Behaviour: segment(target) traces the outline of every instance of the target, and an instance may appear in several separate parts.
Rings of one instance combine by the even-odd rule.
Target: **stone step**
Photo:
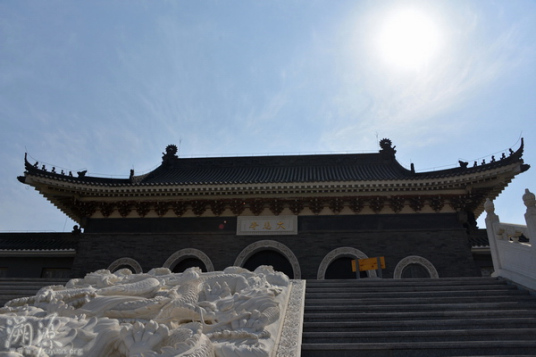
[[[19,285],[30,284],[44,284],[48,285],[59,284],[64,284],[69,280],[67,279],[59,279],[37,278],[0,278],[0,286],[4,285],[15,284]]]
[[[483,341],[506,340],[525,340],[536,339],[536,328],[515,328],[507,329],[499,327],[487,329],[456,329],[452,330],[398,331],[390,331],[387,333],[383,331],[347,332],[334,332],[330,331],[314,332],[304,332],[302,339],[303,343],[377,343],[383,342],[387,343],[400,342],[427,342],[451,340],[452,341]]]
[[[378,279],[307,281],[303,333],[302,356],[348,356],[365,355],[369,357],[390,356],[394,357],[419,356],[427,357],[444,356],[495,356],[534,355],[536,350],[536,297],[512,284],[500,279],[490,278],[454,278],[450,279],[407,279],[402,280]]]
[[[411,285],[383,286],[372,286],[372,287],[353,284],[355,286],[345,286],[344,288],[335,286],[325,287],[320,286],[312,287],[307,286],[307,293],[316,293],[320,292],[325,293],[334,293],[347,292],[351,293],[358,292],[396,292],[429,291],[441,291],[446,292],[471,290],[472,291],[479,290],[477,291],[496,290],[519,290],[517,286],[505,284],[490,284],[474,286],[476,285],[423,285],[417,286]]]
[[[454,310],[463,311],[467,311],[481,309],[485,310],[486,309],[517,309],[521,308],[530,309],[536,309],[536,301],[527,300],[525,301],[511,301],[484,303],[445,303],[439,304],[435,303],[425,304],[415,304],[411,305],[403,304],[393,304],[388,306],[384,305],[376,304],[371,305],[335,306],[315,305],[317,306],[305,305],[305,313],[316,312],[347,312],[351,313],[368,312],[405,311],[403,312],[424,311],[450,311]]]
[[[18,298],[31,296],[35,295],[38,291],[44,287],[54,285],[64,285],[69,280],[63,279],[50,279],[28,278],[2,278],[0,281],[0,307],[10,300]]]
[[[15,299],[26,297],[32,295],[4,295],[0,296],[0,307],[4,306],[8,301]]]
[[[8,292],[13,290],[22,291],[38,290],[44,288],[42,287],[52,286],[49,284],[45,285],[21,285],[23,286],[16,285],[12,285],[4,287],[0,287],[0,293],[4,292]],[[57,286],[61,284],[59,284],[54,285]]]
[[[494,341],[445,341],[423,342],[367,343],[349,343],[345,344],[337,343],[303,343],[301,356],[306,357],[328,356],[347,357],[352,357],[360,355],[371,357],[428,357],[461,356],[475,355],[482,356],[508,356],[525,355],[534,356],[534,351],[536,351],[536,341],[532,340],[521,340],[517,341],[505,340],[498,340]]]
[[[6,293],[8,293],[12,291],[30,292],[32,291],[36,292],[41,289],[48,286],[52,286],[50,285],[44,285],[42,286],[36,285],[34,286],[12,286],[8,288],[0,288],[0,295]]]
[[[378,287],[383,288],[401,286],[405,287],[410,286],[462,286],[466,285],[473,286],[498,285],[510,285],[507,281],[495,278],[489,278],[472,277],[468,278],[452,278],[430,279],[367,279],[353,280],[349,279],[343,280],[307,280],[307,287],[312,288],[321,287],[325,288],[330,287]]]
[[[500,302],[512,300],[519,301],[535,301],[535,297],[528,294],[516,296],[514,299],[509,295],[498,294],[487,297],[430,297],[415,297],[381,298],[354,298],[350,297],[346,298],[325,298],[321,299],[307,298],[305,300],[305,306],[324,306],[327,308],[338,305],[347,307],[365,305],[396,305],[405,304],[409,305],[422,304],[429,304],[454,303],[458,304],[475,303],[483,303]]]
[[[429,290],[425,291],[386,291],[380,292],[376,291],[370,292],[357,291],[335,292],[306,292],[306,299],[346,299],[369,298],[382,298],[423,297],[484,297],[499,296],[504,297],[522,295],[529,295],[529,292],[516,289],[495,289],[491,290],[473,290],[451,291],[433,291]]]
[[[23,284],[44,283],[49,283],[62,282],[64,283],[68,281],[68,279],[59,279],[37,278],[21,278],[20,280],[17,278],[4,278],[0,279],[0,285],[7,284]]]
[[[521,302],[515,301],[505,301],[507,302],[453,304],[425,304],[403,305],[389,305],[389,308],[385,305],[357,305],[349,307],[347,306],[330,306],[328,307],[320,305],[314,306],[305,306],[305,314],[312,312],[324,312],[329,313],[346,312],[351,313],[374,312],[406,312],[429,311],[468,311],[482,309],[482,310],[495,309],[499,310],[512,309],[536,309],[536,301],[525,301]]]
[[[536,319],[533,317],[522,317],[506,318],[500,317],[498,318],[479,318],[427,319],[395,320],[383,321],[385,320],[367,321],[316,321],[312,322],[308,321],[304,321],[304,332],[327,331],[333,332],[368,331],[384,331],[411,330],[436,330],[459,329],[463,327],[465,329],[484,329],[497,327],[508,328],[536,328]]]
[[[68,281],[64,280],[59,280],[53,279],[55,280],[47,279],[35,279],[33,280],[28,280],[22,281],[10,280],[8,281],[4,280],[0,280],[0,287],[8,285],[36,285],[34,284],[41,285],[47,285],[60,283],[63,284]]]
[[[33,296],[37,293],[39,289],[36,290],[28,291],[13,290],[15,291],[4,292],[0,293],[0,297],[15,296],[19,297],[26,296]]]
[[[309,312],[304,317],[304,321],[308,322],[341,321],[365,321],[415,319],[450,319],[484,317],[531,317],[536,318],[536,309],[519,309],[497,310],[487,310],[477,309],[479,310],[459,311],[455,310],[439,311],[411,311],[375,312],[347,313]]]

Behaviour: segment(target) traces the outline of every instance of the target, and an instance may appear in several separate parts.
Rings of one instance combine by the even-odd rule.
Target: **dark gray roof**
[[[31,250],[50,251],[69,250],[76,249],[79,239],[79,235],[68,233],[2,233],[0,236],[0,250]]]
[[[484,248],[489,247],[489,242],[486,230],[482,229],[469,235],[469,242],[472,248]]]
[[[515,163],[522,163],[523,142],[518,150],[500,159],[470,167],[465,163],[460,163],[460,167],[446,170],[419,172],[402,167],[395,158],[395,151],[388,139],[384,139],[381,152],[370,154],[347,154],[313,155],[235,157],[207,158],[177,158],[176,147],[171,145],[167,148],[160,166],[148,174],[137,176],[132,176],[128,179],[97,178],[84,176],[76,177],[59,174],[40,169],[26,160],[26,174],[51,177],[59,180],[107,186],[174,184],[178,185],[199,184],[228,184],[342,182],[369,181],[439,179],[481,172]],[[528,169],[529,165],[522,165],[522,171]],[[25,177],[19,177],[20,182],[24,182]]]
[[[392,160],[382,160],[378,154],[366,154],[358,155],[347,155],[284,156],[219,158],[185,159],[178,159],[169,164],[165,163],[144,177],[140,177],[139,182],[143,184],[175,183],[182,184],[233,184],[266,183],[317,182],[368,180],[393,180],[411,176],[411,172]]]

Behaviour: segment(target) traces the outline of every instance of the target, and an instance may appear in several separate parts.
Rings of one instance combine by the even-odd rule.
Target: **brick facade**
[[[355,248],[370,257],[385,256],[387,266],[383,273],[383,278],[392,278],[395,267],[402,259],[411,256],[419,256],[431,262],[438,272],[439,277],[478,276],[479,271],[472,257],[467,233],[455,214],[416,214],[411,215],[303,216],[298,217],[299,235],[279,236],[236,236],[236,218],[219,218],[215,217],[199,218],[117,219],[114,225],[115,232],[109,232],[108,220],[96,220],[88,225],[93,232],[81,235],[73,268],[73,276],[82,276],[88,272],[107,267],[117,259],[126,257],[136,260],[145,271],[162,266],[172,254],[183,249],[196,249],[206,254],[213,264],[215,271],[233,265],[237,257],[245,248],[258,241],[269,240],[283,244],[296,256],[301,272],[301,278],[316,279],[322,260],[333,250],[344,247]],[[98,230],[108,230],[107,234]],[[219,225],[226,220],[224,227]]]

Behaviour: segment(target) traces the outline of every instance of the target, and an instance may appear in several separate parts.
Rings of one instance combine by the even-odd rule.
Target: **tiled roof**
[[[348,154],[344,155],[288,156],[266,157],[212,158],[202,159],[179,159],[170,165],[162,165],[147,175],[140,177],[139,184],[162,184],[166,183],[181,184],[238,184],[261,183],[289,183],[364,181],[411,180],[450,177],[480,172],[501,166],[505,166],[514,161],[508,158],[485,165],[469,168],[456,168],[447,170],[416,173],[402,167],[394,158],[386,159],[380,154]]]
[[[489,247],[489,242],[486,230],[485,231],[484,229],[470,235],[469,236],[469,242],[472,248],[485,248]]]
[[[365,155],[333,155],[299,156],[251,157],[188,159],[179,159],[169,165],[163,164],[155,170],[142,178],[138,183],[145,184],[173,183],[178,184],[238,184],[261,183],[319,182],[342,181],[371,180],[395,180],[411,176],[411,172],[405,169],[395,161],[383,162],[377,154],[369,154]]]
[[[26,251],[30,250],[49,251],[63,251],[76,249],[79,237],[79,235],[68,233],[2,233],[0,236],[0,250],[7,251]]]
[[[76,177],[64,175],[40,169],[26,161],[26,174],[51,178],[61,181],[103,186],[155,185],[172,184],[176,185],[235,184],[339,182],[440,179],[483,172],[514,163],[522,163],[523,142],[518,150],[498,160],[470,167],[466,165],[451,169],[425,172],[417,172],[402,167],[395,158],[396,151],[389,146],[385,147],[377,154],[344,154],[242,157],[202,158],[178,158],[173,150],[165,149],[169,152],[164,155],[162,164],[150,173],[140,176],[133,176],[129,179],[96,178],[84,176]],[[528,169],[529,165],[522,165],[522,170]],[[18,177],[21,182],[25,182],[25,177]]]

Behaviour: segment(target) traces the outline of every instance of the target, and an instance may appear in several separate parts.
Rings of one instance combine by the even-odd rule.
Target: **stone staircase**
[[[0,278],[0,308],[8,301],[17,298],[31,296],[35,295],[42,287],[52,285],[64,285],[69,279],[54,279],[32,278]]]
[[[431,357],[440,356],[536,356],[536,297],[502,280],[490,278],[449,278],[443,279],[415,279],[393,280],[364,279],[360,280],[308,280],[306,289],[302,352],[303,357],[329,356],[334,357],[347,356],[388,357],[415,356]]]

